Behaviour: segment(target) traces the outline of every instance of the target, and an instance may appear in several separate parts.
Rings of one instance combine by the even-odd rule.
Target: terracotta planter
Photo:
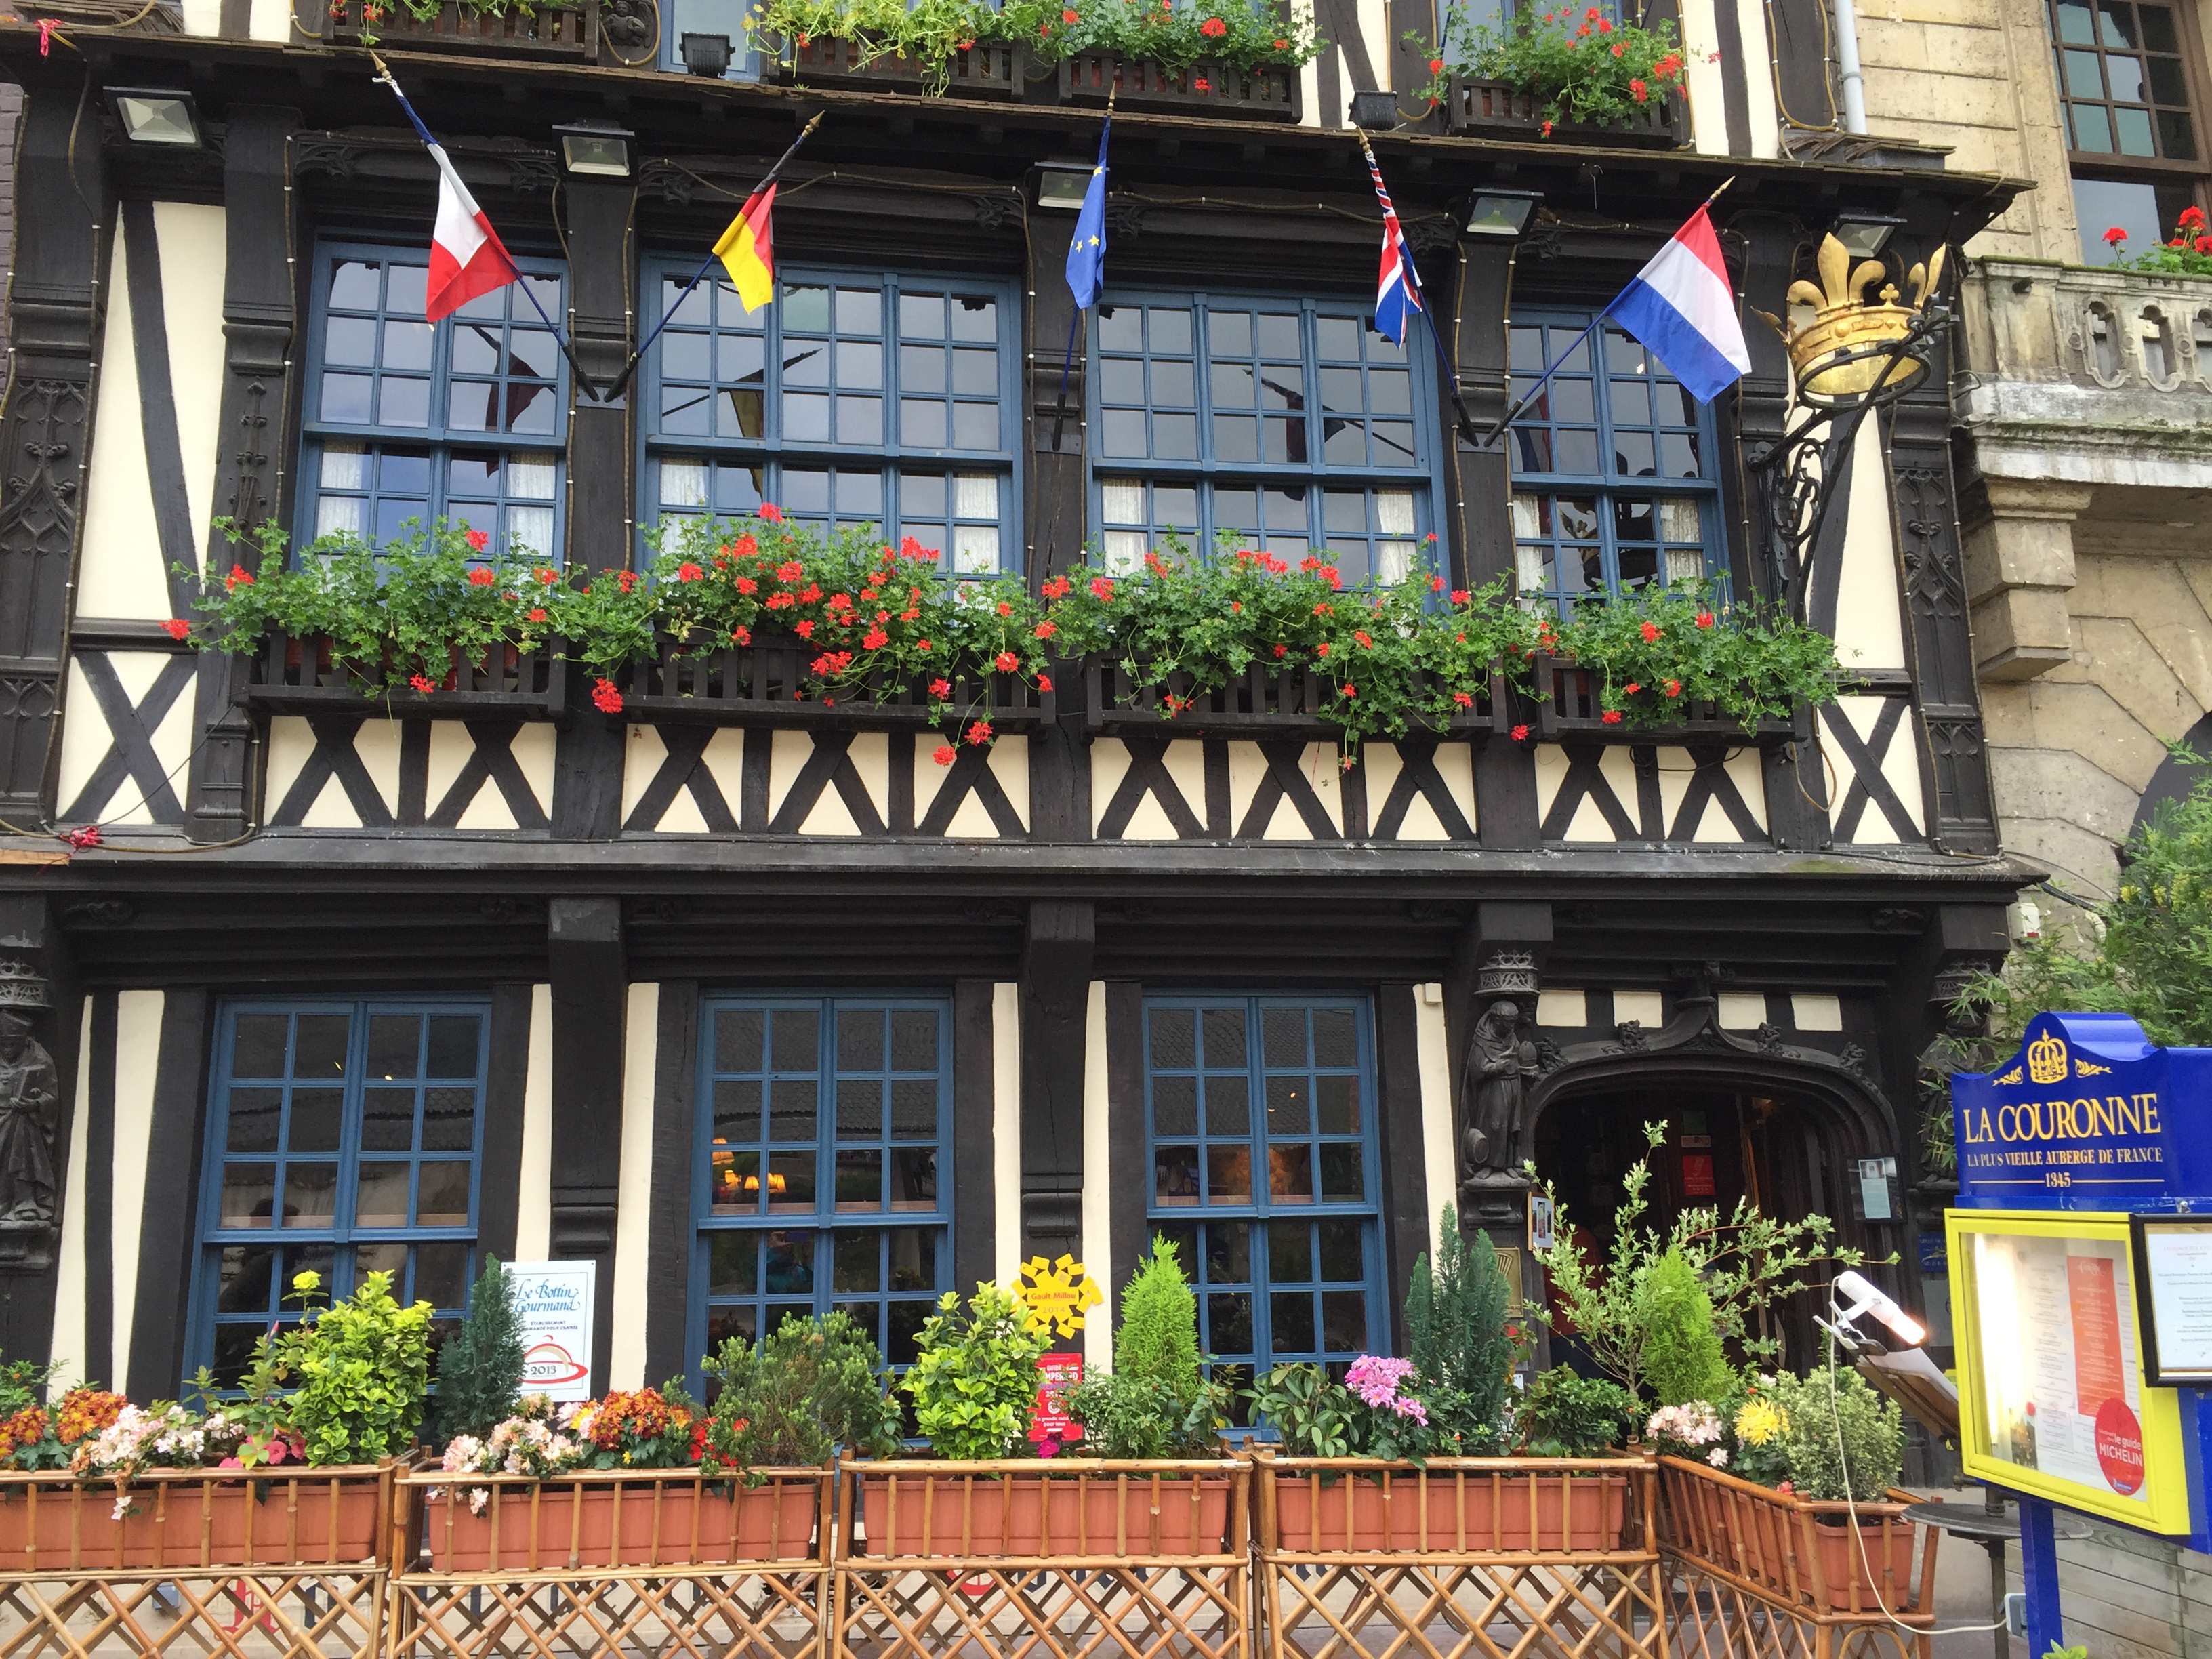
[[[1168,1464],[1148,1473],[1140,1466],[1089,1467],[1062,1462],[1049,1474],[1000,1472],[1004,1465],[907,1466],[895,1471],[858,1468],[866,1553],[872,1556],[1067,1556],[1218,1555],[1225,1552],[1232,1480],[1230,1470]]]
[[[1880,1618],[1911,1612],[1923,1621],[1933,1615],[1919,1611],[1931,1585],[1940,1531],[1904,1519],[1910,1495],[1893,1491],[1885,1501],[1856,1504],[1857,1534],[1850,1527],[1851,1505],[1808,1500],[1740,1479],[1700,1462],[1669,1456],[1660,1460],[1661,1537],[1666,1551],[1686,1562],[1752,1583],[1770,1595],[1796,1605]]]
[[[750,1560],[804,1559],[812,1554],[818,1484],[811,1478],[775,1480],[750,1490],[732,1483],[717,1490],[687,1475],[665,1481],[626,1480],[482,1483],[490,1494],[479,1514],[470,1508],[468,1482],[438,1488],[423,1501],[423,1543],[434,1571],[455,1572],[705,1565]]]
[[[1471,1551],[1586,1553],[1621,1548],[1628,1519],[1629,1474],[1546,1470],[1540,1460],[1527,1460],[1520,1469],[1499,1466],[1464,1474],[1433,1468],[1425,1481],[1415,1470],[1394,1468],[1387,1489],[1378,1477],[1347,1473],[1328,1483],[1311,1474],[1285,1471],[1275,1479],[1279,1547],[1291,1553]]]
[[[1912,1571],[1916,1528],[1893,1522],[1899,1505],[1861,1505],[1856,1533],[1843,1517],[1819,1516],[1813,1529],[1821,1557],[1828,1606],[1838,1610],[1872,1611],[1878,1607],[1900,1613],[1915,1607]]]
[[[79,1483],[55,1476],[0,1477],[0,1571],[61,1570],[95,1573],[204,1565],[351,1565],[377,1559],[385,1503],[381,1473],[362,1465],[251,1479],[232,1474],[137,1481],[120,1491],[106,1480]],[[120,1498],[128,1507],[119,1519],[115,1513]]]

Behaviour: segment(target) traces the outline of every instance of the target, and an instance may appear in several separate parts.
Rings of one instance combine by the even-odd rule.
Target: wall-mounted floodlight
[[[688,72],[694,76],[719,79],[727,72],[732,55],[732,37],[727,34],[684,33],[680,41],[680,53]]]
[[[1523,235],[1542,199],[1541,193],[1524,191],[1486,189],[1479,191],[1471,198],[1462,228],[1465,234],[1483,239],[1516,240]]]
[[[176,89],[110,87],[105,93],[117,123],[126,139],[132,143],[196,149],[204,143],[191,94]]]
[[[1395,93],[1387,89],[1354,90],[1352,97],[1350,119],[1355,127],[1369,131],[1389,131],[1400,125],[1401,119]]]
[[[1869,213],[1845,212],[1838,214],[1832,232],[1854,262],[1878,258],[1894,231],[1905,222],[1900,217]]]
[[[635,134],[610,122],[580,121],[553,128],[562,144],[563,170],[572,177],[627,179],[632,175],[632,145]]]
[[[1036,204],[1039,208],[1073,211],[1079,210],[1085,198],[1095,166],[1090,162],[1073,161],[1048,161],[1037,164]]]

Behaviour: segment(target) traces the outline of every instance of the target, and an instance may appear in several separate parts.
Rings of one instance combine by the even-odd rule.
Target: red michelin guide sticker
[[[2122,1496],[2132,1497],[2142,1488],[2145,1471],[2145,1454],[2140,1422],[2123,1398],[2116,1395],[2107,1397],[2097,1410],[2094,1420],[2095,1448],[2100,1468],[2111,1487]]]

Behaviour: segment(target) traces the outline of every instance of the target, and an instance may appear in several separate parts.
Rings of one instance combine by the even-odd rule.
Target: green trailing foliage
[[[525,1362],[522,1321],[514,1297],[511,1279],[495,1256],[489,1256],[474,1287],[466,1320],[439,1352],[434,1409],[441,1443],[461,1434],[486,1437],[497,1424],[514,1414],[520,1399]]]
[[[918,1358],[897,1384],[914,1401],[916,1426],[940,1456],[955,1461],[982,1461],[1014,1455],[1028,1431],[1040,1382],[1039,1358],[1049,1346],[1048,1337],[1030,1329],[1025,1310],[1006,1289],[983,1281],[963,1310],[956,1291],[945,1291],[918,1335]]]
[[[1733,1376],[1710,1299],[1690,1264],[1678,1250],[1669,1249],[1654,1265],[1644,1287],[1647,1323],[1642,1364],[1643,1383],[1662,1407],[1718,1398],[1727,1389]]]
[[[1445,1206],[1439,1221],[1441,1245],[1433,1266],[1425,1253],[1416,1260],[1411,1273],[1407,1305],[1407,1334],[1415,1391],[1426,1407],[1431,1425],[1463,1455],[1485,1455],[1497,1448],[1516,1346],[1507,1333],[1510,1290],[1487,1233],[1462,1231],[1454,1205]]]
[[[1686,64],[1674,24],[1669,20],[1651,27],[1615,23],[1598,8],[1561,4],[1540,12],[1533,5],[1522,6],[1500,23],[1478,23],[1469,8],[1449,8],[1443,36],[1429,64],[1432,80],[1425,92],[1432,101],[1442,101],[1453,76],[1487,80],[1533,92],[1544,101],[1543,132],[1548,137],[1554,124],[1620,125],[1682,87]],[[1417,50],[1428,50],[1425,38],[1415,31],[1406,37]]]

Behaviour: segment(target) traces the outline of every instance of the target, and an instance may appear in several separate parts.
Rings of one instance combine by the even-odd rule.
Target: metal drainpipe
[[[1847,132],[1863,136],[1868,130],[1857,38],[1855,0],[1832,0],[1844,128]]]

